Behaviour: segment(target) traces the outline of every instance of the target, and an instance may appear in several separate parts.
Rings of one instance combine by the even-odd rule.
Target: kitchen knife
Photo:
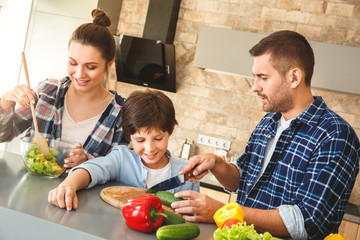
[[[184,184],[189,178],[194,177],[192,173],[190,173],[194,170],[190,170],[192,171],[186,173],[183,175],[178,175],[174,177],[172,177],[157,184],[151,187],[149,190],[158,191],[164,191],[178,187]]]

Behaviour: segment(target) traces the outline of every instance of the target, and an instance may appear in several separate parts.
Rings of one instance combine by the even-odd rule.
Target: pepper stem
[[[164,213],[158,212],[156,208],[154,207],[153,206],[150,210],[150,220],[153,222],[155,222],[158,216],[162,216],[166,218],[169,217]]]

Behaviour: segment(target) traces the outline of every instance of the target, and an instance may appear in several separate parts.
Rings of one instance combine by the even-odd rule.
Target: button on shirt
[[[241,174],[238,192],[237,202],[244,206],[262,209],[272,209],[279,208],[281,216],[285,222],[286,216],[293,213],[287,207],[295,206],[303,216],[306,231],[309,239],[322,239],[330,233],[337,231],[346,208],[359,168],[360,144],[355,132],[348,123],[328,108],[321,97],[314,97],[314,102],[301,114],[292,121],[289,128],[284,130],[277,141],[273,154],[261,177],[256,181],[262,168],[259,159],[264,159],[266,148],[270,139],[268,135],[275,137],[278,123],[281,117],[281,113],[269,113],[262,119],[253,132],[249,140],[244,153],[237,161],[237,165]],[[292,235],[293,239],[299,237]],[[291,235],[291,229],[287,228]]]

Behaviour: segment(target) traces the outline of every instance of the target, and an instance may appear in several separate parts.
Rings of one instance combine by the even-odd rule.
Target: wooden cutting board
[[[127,186],[111,186],[113,187],[108,187],[103,189],[100,193],[100,196],[102,200],[111,205],[118,208],[122,209],[125,204],[129,199],[142,196],[147,194],[148,193],[144,193],[148,190],[142,188]],[[163,209],[165,209],[175,213],[175,211],[170,207],[163,205]]]

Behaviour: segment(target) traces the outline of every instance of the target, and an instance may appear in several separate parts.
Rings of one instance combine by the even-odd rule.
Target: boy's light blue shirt
[[[120,182],[131,186],[143,188],[147,188],[147,182],[146,184],[148,168],[143,164],[139,155],[134,150],[130,150],[127,146],[119,145],[114,147],[108,155],[103,157],[98,157],[87,161],[72,169],[69,174],[76,169],[81,168],[86,169],[89,173],[91,177],[91,183],[85,188],[91,188],[98,184],[103,184],[111,180]],[[186,160],[174,157],[168,152],[167,153],[170,157],[170,169],[168,178],[178,175],[178,172],[187,164]],[[169,190],[168,191],[173,193],[186,190],[190,190],[199,191],[199,181],[195,184],[186,180],[186,183],[179,187]]]

